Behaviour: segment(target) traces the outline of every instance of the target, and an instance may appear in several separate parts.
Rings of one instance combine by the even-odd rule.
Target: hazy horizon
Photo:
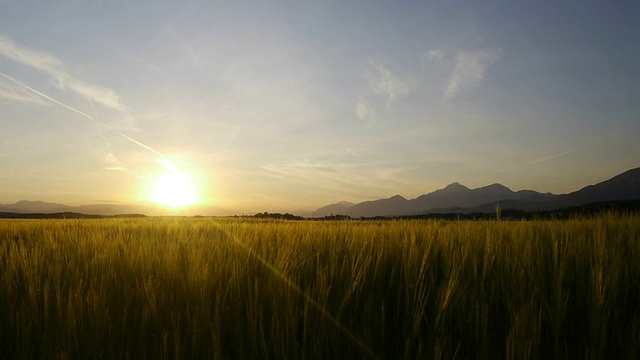
[[[0,206],[20,205],[25,209],[32,208],[27,212],[42,212],[49,213],[54,212],[69,211],[62,209],[51,211],[34,210],[33,206],[43,203],[47,205],[54,204],[80,208],[70,210],[92,214],[98,214],[107,215],[104,210],[97,212],[93,210],[106,206],[116,210],[113,214],[140,213],[151,216],[173,215],[182,216],[226,216],[249,215],[265,212],[265,209],[257,208],[234,209],[217,207],[210,204],[195,204],[188,206],[176,208],[169,208],[151,201],[143,201],[126,203],[109,201],[97,201],[93,203],[72,204],[52,202],[40,199],[23,199],[11,204],[0,203]],[[354,203],[344,200],[303,208],[292,209],[286,208],[271,208],[266,212],[277,213],[292,213],[296,215],[315,217],[318,210],[340,204],[346,204],[356,205],[360,203],[375,202],[399,196],[411,201],[416,200],[422,196],[449,188],[449,186],[458,185],[473,191],[484,188],[488,188],[494,185],[506,186],[498,182],[477,187],[467,187],[464,183],[454,182],[442,188],[414,197],[405,197],[400,194],[387,195]],[[612,180],[608,178],[565,193],[545,193],[555,195],[564,195],[580,191],[593,185]],[[512,189],[507,187],[516,193],[521,190],[538,192],[540,194],[545,194],[534,189]],[[618,196],[622,196],[628,188],[622,187]],[[633,171],[637,174],[638,167],[624,172]],[[623,174],[615,174],[617,178]],[[597,202],[602,200],[592,199]],[[471,206],[475,210],[477,207]],[[29,204],[21,204],[25,202]]]
[[[486,2],[335,2],[313,3],[290,1],[232,3],[215,1],[203,2],[143,1],[121,5],[91,1],[29,2],[6,0],[0,4],[0,205],[33,199],[70,205],[155,202],[177,206],[192,204],[242,211],[289,211],[308,210],[340,201],[360,202],[398,195],[410,199],[458,182],[472,189],[499,182],[515,191],[526,189],[561,195],[607,179],[640,165],[640,71],[640,27],[635,18],[640,5],[593,2],[542,3]]]

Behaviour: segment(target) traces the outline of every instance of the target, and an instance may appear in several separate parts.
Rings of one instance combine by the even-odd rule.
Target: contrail
[[[40,92],[35,90],[29,86],[23,85],[26,89],[48,100],[66,108],[90,119],[91,120],[96,121],[94,118],[87,114],[70,106],[65,104],[46,95]]]
[[[63,107],[80,115],[96,123],[105,127],[128,140],[145,149],[157,155],[161,158],[161,164],[170,170],[175,171],[175,166],[167,161],[165,157],[162,153],[143,143],[127,135],[113,127],[84,112],[64,103],[36,90],[25,84],[5,74],[0,72],[0,76],[4,77],[21,86],[27,90],[51,102]]]
[[[495,171],[494,173],[500,173],[511,170],[531,165],[539,163],[556,158],[560,157],[572,152],[574,150],[572,149],[568,150],[560,153],[545,157],[529,162],[511,167]]]
[[[88,114],[68,105],[61,102],[28,86],[23,85],[26,89],[54,103],[66,108],[79,114],[101,125],[106,127],[121,136],[146,149],[161,157],[163,159],[165,159],[164,155],[158,151],[143,143],[125,134],[111,126],[107,124],[96,119]]]

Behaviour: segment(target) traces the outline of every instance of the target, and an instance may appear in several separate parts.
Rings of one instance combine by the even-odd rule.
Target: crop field
[[[562,359],[640,358],[640,216],[608,214],[588,219],[557,221],[284,221],[248,219],[166,218],[77,220],[0,220],[0,358],[5,359],[442,359],[458,358],[523,359],[539,358]]]

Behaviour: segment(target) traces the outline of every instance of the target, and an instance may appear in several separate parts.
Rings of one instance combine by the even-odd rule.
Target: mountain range
[[[356,204],[344,201],[319,208],[313,213],[313,217],[323,217],[333,215],[346,215],[354,218],[383,216],[387,217],[441,213],[455,213],[462,214],[494,212],[497,204],[503,209],[511,209],[529,211],[545,211],[580,206],[593,203],[623,200],[640,200],[640,167],[627,171],[610,179],[567,194],[542,193],[531,190],[513,191],[507,187],[497,183],[483,187],[471,189],[456,182],[436,191],[410,199],[397,195],[384,199],[362,202]],[[0,204],[0,213],[23,214],[77,213],[84,214],[110,216],[125,214],[166,215],[166,210],[161,210],[149,204],[128,205],[124,204],[98,204],[75,206],[49,202],[24,200],[11,204]],[[213,207],[190,209],[190,212],[220,216],[232,215],[236,212]]]
[[[497,204],[503,209],[513,209],[529,211],[537,211],[552,210],[585,205],[592,203],[622,200],[640,200],[640,168],[635,168],[627,171],[610,179],[567,194],[542,193],[530,190],[513,191],[507,187],[497,183],[483,187],[471,189],[456,182],[449,185],[442,189],[411,199],[406,199],[399,195],[388,198],[358,203],[340,202],[319,208],[314,213],[315,218],[333,215],[346,215],[354,218],[382,216],[398,216],[417,215],[435,213],[471,213],[494,212]]]
[[[0,204],[0,213],[13,214],[47,214],[72,213],[92,215],[111,216],[126,214],[165,215],[182,215],[179,210],[171,212],[157,207],[150,204],[97,204],[74,206],[51,202],[22,200],[12,204]],[[231,213],[222,209],[214,207],[203,207],[195,209],[190,207],[189,214],[194,213],[219,216],[224,215],[230,215]]]

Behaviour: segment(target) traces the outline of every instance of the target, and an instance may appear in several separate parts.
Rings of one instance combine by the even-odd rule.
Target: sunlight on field
[[[149,218],[145,219],[0,221],[0,358],[170,358],[211,359],[439,358],[633,358],[640,354],[640,217],[608,215],[586,220],[512,222],[485,221],[281,221],[238,219]]]

